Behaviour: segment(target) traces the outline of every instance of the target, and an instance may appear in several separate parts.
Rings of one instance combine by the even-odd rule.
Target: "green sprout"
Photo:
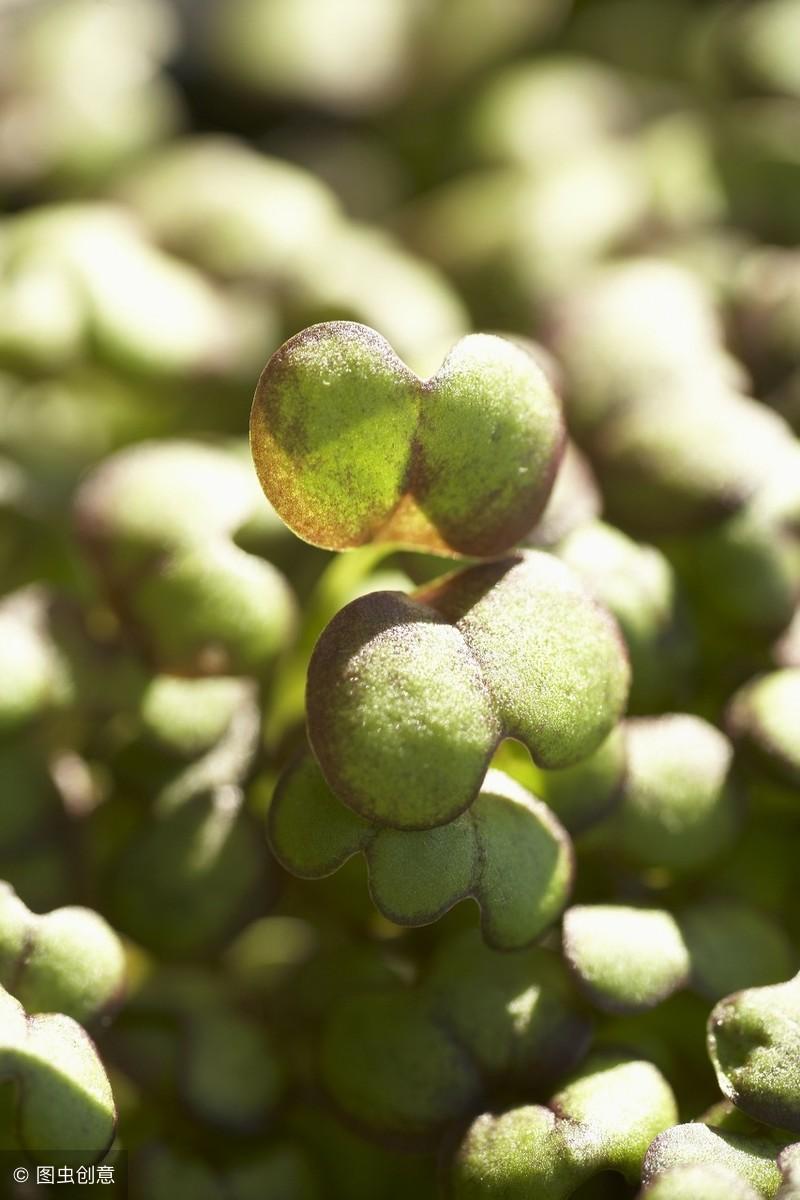
[[[425,382],[415,376],[374,329],[346,322],[333,322],[306,329],[275,352],[259,380],[251,417],[251,441],[256,468],[268,498],[292,530],[316,545],[340,550],[380,539],[456,555],[490,557],[511,548],[532,527],[544,506],[554,477],[564,437],[559,405],[540,369],[520,347],[495,337],[471,335],[452,349],[439,371]]]

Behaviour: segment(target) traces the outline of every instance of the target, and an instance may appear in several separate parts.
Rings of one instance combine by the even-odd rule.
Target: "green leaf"
[[[694,656],[693,636],[679,595],[675,574],[667,558],[655,547],[637,543],[609,525],[595,521],[583,525],[566,537],[557,548],[558,556],[577,573],[593,596],[611,612],[618,621],[631,658],[632,676],[631,705],[635,711],[652,711],[667,707],[686,692]]]
[[[657,1175],[649,1185],[640,1193],[639,1200],[759,1200],[761,1193],[757,1191],[732,1169],[722,1165],[700,1163],[675,1167]]]
[[[767,987],[747,989],[724,999],[714,1008],[709,1018],[708,1029],[709,1050],[721,1090],[741,1110],[757,1120],[785,1129],[800,1130],[800,974],[788,982]]]
[[[137,647],[164,672],[181,675],[261,674],[291,637],[296,620],[294,597],[283,575],[262,557],[244,551],[233,541],[263,502],[247,462],[233,453],[190,441],[166,440],[128,447],[102,462],[82,483],[75,496],[75,511],[79,537],[118,618]]]
[[[561,450],[564,432],[558,403],[542,372],[528,354],[515,344],[488,335],[471,335],[458,342],[434,377],[423,382],[406,367],[383,338],[369,327],[342,321],[313,326],[294,336],[273,355],[258,382],[251,419],[251,443],[258,476],[271,503],[293,531],[314,544],[339,550],[379,539],[466,556],[493,556],[509,549],[530,529],[547,501]]]
[[[321,1074],[326,1087],[341,1108],[360,1123],[376,1131],[417,1138],[439,1130],[446,1123],[467,1112],[481,1092],[480,1072],[451,1031],[432,1020],[426,999],[415,994],[403,992],[371,993],[349,995],[337,1007],[326,1026],[322,1047]]]
[[[800,668],[785,668],[762,676],[748,683],[735,694],[728,709],[727,723],[733,737],[742,742],[759,763],[765,764],[770,771],[788,783],[800,786],[800,737],[798,733],[798,715],[800,711]]]
[[[711,1127],[700,1122],[676,1125],[656,1137],[647,1153],[642,1170],[642,1180],[647,1185],[664,1173],[678,1167],[697,1165],[715,1165],[731,1171],[763,1197],[770,1198],[774,1196],[780,1182],[780,1174],[775,1158],[784,1145],[766,1135],[740,1133]]]
[[[565,913],[563,932],[564,955],[587,994],[598,1007],[611,1012],[632,1012],[655,1005],[689,981],[690,957],[677,922],[670,914],[662,910],[606,905],[575,906]]]
[[[626,722],[627,772],[620,805],[594,835],[600,843],[644,866],[661,866],[677,871],[691,871],[704,865],[730,844],[741,820],[741,800],[732,766],[732,748],[727,738],[707,722],[693,715],[671,714],[653,718],[634,719]]]
[[[373,593],[346,606],[330,623],[318,641],[307,675],[307,712],[309,739],[329,784],[344,802],[367,818],[402,828],[422,828],[450,821],[474,799],[500,734],[499,723],[478,664],[458,630],[430,608],[397,593]]]
[[[8,884],[0,884],[0,984],[16,996],[30,1013],[47,1012],[62,1013],[86,1024],[122,997],[125,975],[125,956],[118,937],[102,917],[87,908],[64,907],[41,916],[31,912]]]
[[[692,986],[703,995],[715,1001],[745,986],[760,986],[779,982],[792,973],[799,958],[787,935],[778,923],[746,903],[734,900],[706,900],[679,911],[678,918],[682,933],[692,959]]]
[[[18,1084],[16,1129],[20,1147],[34,1157],[57,1151],[68,1151],[93,1160],[101,1159],[111,1144],[115,1132],[116,1116],[111,1089],[93,1044],[82,1028],[69,1017],[59,1014],[27,1016],[21,1004],[0,988],[0,1079],[12,1079]]]
[[[455,1200],[496,1197],[500,1200],[526,1200],[535,1195],[551,1200],[567,1200],[577,1187],[600,1172],[612,1170],[622,1173],[629,1182],[637,1181],[643,1158],[652,1139],[676,1119],[677,1113],[673,1093],[657,1069],[650,1063],[612,1052],[597,1052],[550,1101],[548,1106],[530,1105],[495,1116],[487,1113],[477,1118],[469,1128],[455,1154],[450,1170],[448,1194]]]

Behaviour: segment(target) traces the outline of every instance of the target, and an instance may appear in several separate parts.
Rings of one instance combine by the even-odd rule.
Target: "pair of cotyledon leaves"
[[[251,418],[251,446],[263,489],[284,521],[305,540],[335,550],[383,540],[458,556],[489,557],[504,553],[530,530],[547,501],[563,447],[564,427],[561,408],[543,372],[521,345],[489,335],[468,335],[455,345],[436,374],[424,381],[408,369],[382,336],[366,326],[340,320],[310,327],[289,340],[271,357],[258,383]]]
[[[543,552],[526,552],[454,573],[410,597],[394,592],[373,593],[352,602],[336,615],[318,641],[308,670],[307,719],[311,746],[330,786],[343,802],[365,818],[399,829],[433,828],[455,818],[474,801],[494,751],[505,736],[524,742],[538,765],[555,768],[574,764],[596,749],[620,717],[627,698],[629,670],[624,647],[613,619],[591,599],[566,566]]]
[[[531,944],[560,914],[572,886],[573,854],[569,837],[549,808],[503,772],[490,770],[471,808],[447,824],[426,830],[408,831],[382,827],[365,820],[340,803],[328,787],[313,756],[305,754],[284,773],[272,803],[269,820],[270,842],[279,860],[291,873],[307,879],[327,876],[360,851],[367,860],[371,896],[383,915],[403,926],[433,923],[458,901],[471,896],[480,905],[483,935],[489,945],[508,950]]]

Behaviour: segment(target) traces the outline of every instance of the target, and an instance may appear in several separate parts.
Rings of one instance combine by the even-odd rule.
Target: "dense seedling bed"
[[[156,0],[42,0],[0,13],[0,739],[0,1195],[27,1200],[41,1170],[144,1200],[800,1200],[800,0],[491,0],[211,0],[199,6]]]

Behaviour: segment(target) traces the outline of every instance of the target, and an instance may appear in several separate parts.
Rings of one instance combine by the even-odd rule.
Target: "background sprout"
[[[610,518],[630,530],[646,536],[665,536],[716,523],[738,509],[766,480],[776,461],[790,448],[789,431],[778,416],[749,398],[723,387],[715,390],[711,382],[705,405],[698,407],[694,382],[680,391],[665,389],[660,399],[644,400],[625,416],[609,423],[596,456],[597,473],[606,490]],[[714,457],[700,455],[699,446],[707,445],[715,432]]]
[[[678,872],[695,870],[730,847],[741,821],[741,800],[733,768],[733,749],[727,738],[710,724],[694,716],[674,714],[651,718],[640,718],[626,722],[625,735],[627,769],[620,803],[611,818],[597,830],[597,843],[613,847],[639,864],[664,867]]]
[[[541,61],[525,62],[496,74],[475,101],[468,125],[469,140],[477,155],[488,162],[507,161],[540,170],[552,160],[573,154],[605,138],[627,130],[637,122],[637,113],[633,98],[621,76],[596,61],[581,58],[549,56]]]
[[[451,350],[440,370],[426,382],[413,375],[374,330],[347,322],[331,322],[303,331],[277,351],[260,376],[251,417],[251,446],[262,487],[282,518],[305,540],[329,548],[344,549],[379,539],[438,552],[487,557],[504,552],[530,529],[546,503],[561,452],[563,433],[559,405],[540,369],[520,347],[489,335],[466,337]]]
[[[203,444],[161,442],[134,447],[103,463],[82,485],[76,498],[76,519],[81,536],[109,600],[142,653],[164,670],[192,674],[223,674],[264,670],[294,628],[294,606],[291,591],[281,573],[264,559],[240,550],[232,539],[249,521],[257,494],[245,466],[232,455]]]
[[[796,714],[800,705],[800,670],[788,669],[767,674],[747,684],[734,695],[728,710],[728,725],[733,735],[756,758],[756,762],[790,785],[800,784],[800,742],[798,742]]]
[[[139,794],[124,839],[112,839],[104,857],[104,896],[117,924],[134,938],[160,953],[180,958],[207,951],[232,934],[273,896],[274,866],[258,833],[258,821],[248,809],[242,785],[258,751],[259,715],[254,686],[246,681],[239,689],[238,701],[221,736],[198,756],[188,761],[172,758],[154,795],[149,813]],[[120,771],[119,786],[136,794],[153,785],[152,771],[145,773],[145,783]],[[207,680],[195,680],[202,700]],[[132,757],[137,764],[143,747],[134,745]],[[137,882],[146,877],[147,889]],[[183,695],[191,688],[187,680]],[[104,813],[98,812],[98,826]]]
[[[738,1132],[714,1127],[699,1121],[690,1124],[676,1125],[656,1137],[647,1152],[642,1169],[642,1180],[647,1184],[676,1168],[700,1164],[720,1166],[734,1173],[753,1188],[759,1196],[770,1198],[775,1196],[781,1181],[780,1171],[776,1159],[788,1142],[772,1131],[761,1127]]]
[[[136,1156],[131,1172],[130,1187],[134,1200],[218,1200],[229,1197],[233,1200],[255,1200],[256,1196],[273,1194],[284,1200],[319,1200],[322,1194],[316,1173],[303,1155],[291,1144],[279,1145],[240,1164],[235,1164],[225,1169],[174,1151],[161,1142],[149,1145]]]
[[[346,118],[380,114],[411,94],[429,113],[433,104],[521,42],[524,46],[547,34],[558,23],[566,8],[564,0],[549,0],[531,9],[512,0],[499,0],[491,29],[486,30],[480,8],[471,0],[443,3],[433,0],[406,5],[396,0],[382,0],[370,8],[368,17],[357,0],[348,0],[346,5],[325,0],[304,0],[297,6],[285,0],[240,0],[212,11],[204,23],[201,53],[228,84]]]
[[[566,444],[553,487],[546,507],[539,521],[523,544],[535,547],[551,548],[574,531],[600,517],[602,506],[602,497],[589,462],[572,441],[568,440]]]
[[[501,772],[490,770],[475,801],[466,812],[449,823],[430,830],[409,831],[389,829],[369,823],[340,804],[326,784],[314,759],[308,754],[286,771],[280,780],[270,807],[269,826],[272,850],[284,867],[305,879],[328,875],[359,851],[366,857],[371,898],[386,918],[400,925],[424,925],[436,920],[460,900],[470,897],[480,905],[483,938],[496,949],[518,949],[534,941],[561,912],[571,885],[573,865],[571,845],[563,829],[546,806]],[[509,894],[507,880],[515,879],[514,894]]]
[[[632,1012],[654,1007],[681,987],[689,986],[715,1001],[742,981],[760,979],[771,983],[785,977],[797,957],[781,928],[748,906],[731,901],[702,901],[673,915],[662,909],[607,905],[573,906],[565,913],[563,927],[564,956],[583,990],[596,1006],[609,1012]]]
[[[696,611],[706,610],[737,632],[747,633],[759,638],[781,632],[792,618],[800,586],[800,568],[798,564],[798,519],[800,515],[799,458],[794,450],[775,460],[771,474],[741,509],[716,528],[693,539],[691,558],[687,547],[675,546],[674,556],[687,587],[691,590]]]
[[[263,1026],[240,1009],[216,979],[198,969],[173,967],[157,971],[132,993],[124,1014],[111,1033],[110,1056],[135,1078],[167,1098],[176,1094],[192,1115],[212,1129],[244,1135],[261,1131],[277,1105],[284,1084],[282,1067]]]
[[[142,219],[155,240],[171,252],[209,271],[212,275],[233,280],[247,279],[278,287],[294,277],[307,257],[313,257],[341,219],[335,198],[316,176],[280,159],[265,157],[234,137],[206,136],[176,142],[152,154],[118,184],[118,196]]]
[[[308,1149],[325,1184],[326,1193],[337,1200],[369,1200],[376,1190],[383,1189],[388,1200],[401,1200],[411,1192],[425,1200],[435,1200],[438,1191],[436,1161],[430,1152],[411,1153],[381,1146],[367,1140],[335,1116],[326,1104],[300,1104],[292,1110],[289,1119],[289,1127]]]
[[[591,753],[607,736],[626,702],[629,668],[614,621],[589,598],[567,567],[544,553],[526,552],[512,558],[455,573],[409,600],[397,593],[374,593],[343,608],[320,638],[309,668],[307,693],[309,741],[331,788],[344,803],[369,819],[398,828],[419,829],[445,823],[469,806],[477,793],[491,755],[504,734],[526,743],[536,762],[546,767],[568,766]]]
[[[515,953],[497,953],[481,942],[476,931],[468,931],[444,941],[436,951],[421,985],[437,1018],[446,1023],[478,1063],[485,1080],[524,1087],[525,1081],[535,1079],[538,1087],[548,1087],[580,1062],[588,1049],[592,1030],[591,1018],[581,1004],[565,966],[556,952],[539,947]]]
[[[477,323],[512,329],[524,334],[539,333],[538,321],[532,330],[531,313],[539,315],[562,296],[569,281],[578,282],[592,265],[637,235],[647,216],[647,184],[632,148],[621,142],[588,146],[583,152],[553,160],[539,173],[517,167],[504,166],[474,170],[450,180],[413,203],[405,215],[408,236],[417,252],[436,261],[458,284]]]
[[[716,1164],[697,1164],[675,1167],[656,1175],[651,1183],[640,1194],[641,1200],[716,1200],[759,1200],[760,1193],[750,1186],[739,1174],[725,1166]]]
[[[605,1170],[619,1171],[631,1182],[637,1182],[642,1160],[652,1138],[676,1119],[675,1101],[665,1080],[652,1064],[608,1052],[597,1052],[551,1099],[547,1107],[530,1105],[495,1116],[487,1113],[473,1121],[454,1157],[447,1193],[455,1200],[494,1195],[523,1200],[535,1185],[554,1200],[567,1200],[584,1181]]]
[[[0,187],[21,194],[42,181],[62,187],[98,183],[114,168],[175,131],[182,119],[180,96],[161,71],[163,62],[173,51],[177,32],[170,8],[156,0],[129,0],[113,6],[98,6],[86,0],[69,0],[65,3],[16,7],[3,13],[3,33],[9,52],[4,64],[4,93],[0,116]],[[107,56],[101,64],[95,52],[98,43],[107,47]]]
[[[719,57],[733,76],[749,88],[800,97],[800,73],[791,55],[787,53],[787,46],[800,35],[800,9],[795,0],[769,0],[764,4],[756,4],[751,1],[740,10],[726,7],[718,14],[716,27]]]
[[[141,698],[140,711],[143,737],[155,742],[165,751],[184,759],[195,759],[219,743],[237,716],[247,706],[252,690],[248,680],[234,677],[221,677],[202,679],[188,679],[159,674],[148,683]]]
[[[597,521],[586,523],[570,533],[557,547],[558,556],[576,572],[599,602],[607,608],[618,621],[630,655],[632,675],[629,711],[655,711],[670,706],[670,701],[688,693],[690,674],[695,656],[694,640],[685,602],[668,559],[655,547],[638,544],[610,526]]]
[[[609,816],[621,800],[627,765],[625,742],[625,723],[615,728],[594,752],[574,766],[551,771],[539,771],[535,782],[529,764],[517,753],[513,767],[508,767],[516,777],[537,787],[540,793],[572,835],[579,834]]]
[[[690,957],[677,923],[669,913],[663,911],[609,906],[582,906],[572,908],[564,915],[564,954],[590,998],[602,1008],[620,1011],[630,1011],[654,1005],[688,981],[690,969]]]
[[[119,939],[104,919],[91,910],[77,907],[62,908],[40,916],[30,911],[8,884],[0,884],[0,984],[18,999],[29,1013],[60,1012],[84,1024],[90,1023],[112,1006],[122,1002],[125,976],[125,956]]]
[[[46,625],[42,595],[33,590],[26,590],[4,597],[0,603],[0,735],[16,734],[21,727],[50,712],[66,699],[66,681],[64,668]]]
[[[452,1034],[433,1020],[423,999],[401,993],[354,995],[341,1002],[328,1021],[322,1051],[321,1075],[338,1106],[366,1128],[411,1142],[441,1132],[448,1122],[466,1114],[479,1098],[481,1085],[479,1071]]]
[[[5,1148],[22,1150],[39,1159],[61,1149],[61,1141],[67,1141],[73,1155],[93,1161],[101,1159],[109,1149],[115,1132],[116,1116],[110,1085],[92,1042],[79,1025],[69,1017],[50,1013],[28,1017],[21,1004],[0,988],[0,1004],[2,1008],[2,1035],[0,1039],[0,1077],[16,1082],[16,1136]],[[6,1126],[4,1142],[11,1131]]]
[[[707,291],[694,275],[670,262],[652,259],[634,259],[603,268],[588,278],[574,295],[565,297],[556,310],[552,348],[565,374],[565,402],[571,431],[581,442],[595,438],[610,418],[639,395],[676,388],[694,377],[727,378],[736,365],[723,353],[721,324]]]
[[[796,1200],[800,1179],[798,1175],[798,1151],[797,1144],[789,1147],[778,1156],[778,1164],[781,1170],[783,1179],[782,1185],[777,1194],[777,1200]]]
[[[326,0],[303,0],[299,5],[287,0],[236,0],[232,4],[212,9],[205,35],[205,52],[222,75],[253,90],[262,90],[345,115],[357,115],[384,108],[403,89],[410,66],[415,9],[399,0],[381,0],[367,10],[356,0],[348,0],[344,9]]]
[[[8,223],[0,257],[5,268],[0,286],[0,296],[11,321],[11,337],[4,350],[6,362],[45,370],[94,352],[99,359],[133,375],[171,379],[237,374],[245,363],[254,366],[253,354],[273,328],[272,311],[229,295],[188,265],[175,260],[152,245],[126,211],[110,204],[71,203],[19,215]],[[66,309],[70,325],[53,323]],[[55,312],[49,327],[43,324],[48,310]],[[43,284],[39,275],[43,264],[49,275]]]
[[[797,1100],[797,1076],[800,1045],[798,1040],[800,993],[800,978],[796,977],[788,982],[765,988],[750,988],[722,1000],[710,1014],[708,1029],[709,1050],[722,1092],[741,1110],[757,1120],[785,1129],[800,1130],[800,1107]]]
[[[383,988],[343,996],[324,1025],[321,1071],[326,1088],[344,1113],[375,1138],[408,1146],[426,1144],[444,1125],[473,1110],[491,1087],[535,1082],[537,1087],[548,1087],[584,1057],[591,1030],[558,957],[538,947],[524,952],[498,954],[485,948],[471,932],[444,944],[417,989]]]

